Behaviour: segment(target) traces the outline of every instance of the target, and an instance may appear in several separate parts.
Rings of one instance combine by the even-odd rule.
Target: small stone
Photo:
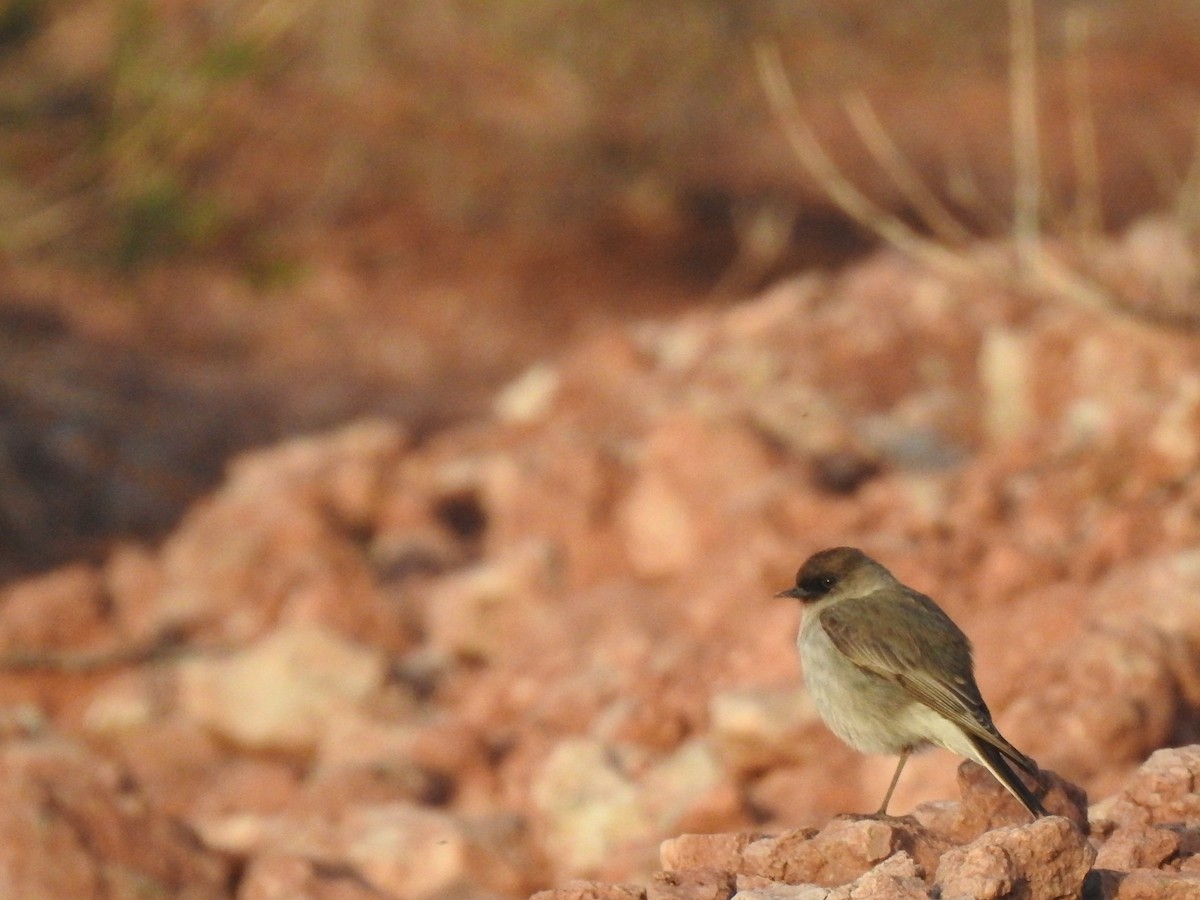
[[[551,409],[561,386],[561,375],[555,367],[545,363],[536,363],[502,388],[493,405],[493,412],[499,420],[516,424],[529,424],[545,418]]]
[[[730,900],[736,891],[735,876],[727,871],[706,868],[667,872],[658,872],[651,880],[647,887],[647,900]]]
[[[608,747],[601,742],[582,738],[569,738],[561,742],[551,753],[536,776],[532,788],[533,804],[542,823],[546,852],[562,871],[583,872],[601,864],[616,847],[639,838],[645,838],[653,831],[651,819],[642,803],[638,786],[620,769]]]
[[[695,563],[699,551],[698,538],[693,522],[693,513],[686,500],[659,469],[649,469],[642,472],[621,508],[621,520],[624,530],[626,551],[635,572],[649,580],[684,572]]]
[[[823,742],[811,740],[816,733],[821,735],[824,725],[806,690],[752,687],[726,690],[714,696],[709,705],[712,740],[721,759],[734,773],[745,774],[784,765],[812,762],[820,752]]]
[[[922,870],[907,852],[901,851],[891,856],[849,884],[830,891],[827,900],[898,900],[928,900],[930,893],[927,885],[921,876]]]
[[[646,890],[640,886],[623,884],[608,884],[596,881],[572,880],[562,887],[550,890],[540,891],[532,895],[531,900],[646,900]]]
[[[180,669],[180,710],[240,747],[259,750],[311,751],[318,744],[329,716],[361,703],[384,682],[384,663],[380,653],[345,640],[314,624],[287,625],[232,656],[188,660]]]

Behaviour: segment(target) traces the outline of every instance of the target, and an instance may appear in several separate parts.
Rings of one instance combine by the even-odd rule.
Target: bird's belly
[[[897,754],[906,748],[917,749],[942,740],[932,737],[951,724],[931,709],[913,699],[901,688],[889,681],[860,669],[837,650],[819,625],[801,630],[798,641],[807,690],[825,722],[838,737],[859,751],[870,753]]]

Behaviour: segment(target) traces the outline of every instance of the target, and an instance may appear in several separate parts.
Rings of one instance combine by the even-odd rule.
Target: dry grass
[[[775,116],[800,165],[846,215],[896,249],[934,269],[954,275],[984,277],[1069,302],[1140,328],[1149,324],[1200,328],[1200,315],[1187,310],[1165,314],[1131,302],[1102,285],[1085,270],[1072,266],[1048,248],[1044,229],[1037,71],[1037,36],[1033,0],[1010,0],[1010,97],[1014,191],[1011,230],[1016,265],[989,262],[967,248],[972,236],[907,160],[864,96],[853,92],[844,101],[847,116],[867,151],[920,220],[924,230],[913,227],[872,201],[837,167],[803,114],[776,45],[761,42],[755,51],[759,80]],[[1087,39],[1089,21],[1085,10],[1075,10],[1066,18],[1067,32],[1071,149],[1076,177],[1074,233],[1063,236],[1084,260],[1101,237],[1102,201],[1093,102],[1088,86]],[[1174,214],[1181,230],[1192,237],[1190,247],[1197,252],[1196,227],[1200,201],[1200,135],[1198,131],[1193,162],[1178,191]]]

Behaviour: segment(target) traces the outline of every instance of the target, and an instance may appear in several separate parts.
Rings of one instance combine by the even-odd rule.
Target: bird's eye
[[[820,596],[828,593],[837,584],[837,576],[830,574],[823,574],[806,578],[800,581],[799,586],[803,589],[805,593],[811,596]]]

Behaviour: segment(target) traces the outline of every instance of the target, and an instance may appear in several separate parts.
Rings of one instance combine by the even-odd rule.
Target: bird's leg
[[[878,816],[887,817],[887,809],[892,795],[897,784],[902,770],[909,756],[912,752],[912,747],[905,747],[901,752],[897,767],[884,797],[880,808],[876,814]]]

